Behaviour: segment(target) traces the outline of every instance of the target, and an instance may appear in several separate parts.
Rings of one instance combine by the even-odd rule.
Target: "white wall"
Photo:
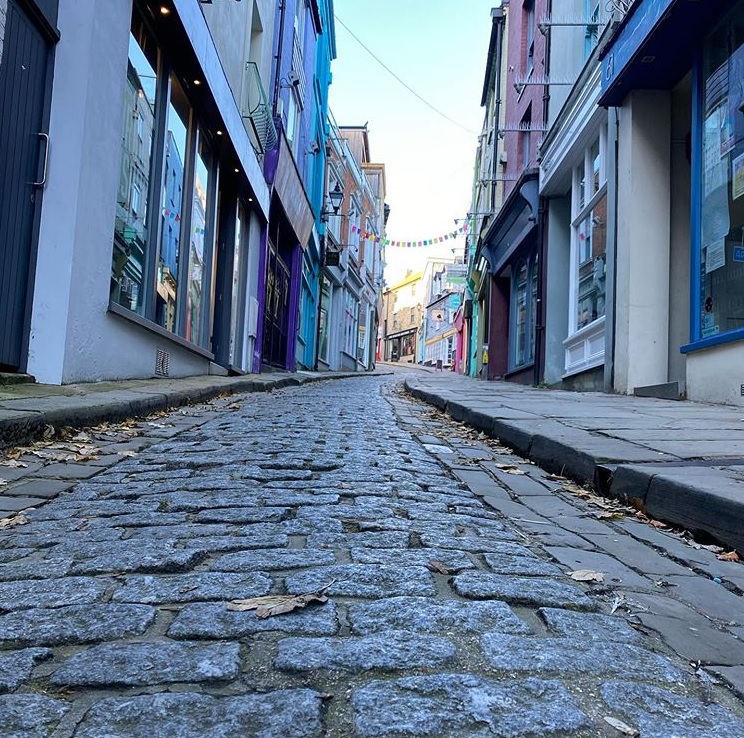
[[[635,387],[664,383],[668,378],[670,244],[670,93],[658,91],[635,91],[627,97],[620,111],[618,173],[617,282],[616,303],[615,390],[624,393],[632,393]]]
[[[563,343],[568,334],[570,268],[571,232],[571,201],[570,193],[566,197],[550,199],[548,205],[547,250],[544,280],[547,286],[545,318],[545,381],[552,385],[561,381],[565,368],[565,349]]]
[[[688,399],[699,401],[744,406],[744,398],[741,394],[741,386],[744,382],[744,343],[735,342],[687,354],[687,373],[686,386]]]

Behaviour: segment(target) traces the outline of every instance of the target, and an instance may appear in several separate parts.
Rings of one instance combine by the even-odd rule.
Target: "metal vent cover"
[[[169,370],[170,354],[162,349],[158,347],[156,351],[155,368],[155,374],[159,376],[168,377],[169,375]]]

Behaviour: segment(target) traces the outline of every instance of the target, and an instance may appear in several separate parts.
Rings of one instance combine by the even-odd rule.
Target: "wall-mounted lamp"
[[[344,194],[339,181],[337,181],[333,190],[328,193],[328,197],[333,211],[323,210],[320,214],[322,220],[326,220],[327,216],[332,215],[338,215],[338,212],[343,202]]]

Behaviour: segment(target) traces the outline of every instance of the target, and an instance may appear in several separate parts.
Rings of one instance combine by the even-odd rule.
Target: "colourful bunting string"
[[[353,225],[350,227],[351,233],[359,233],[360,239],[370,241],[374,243],[381,243],[385,246],[389,246],[405,248],[413,248],[429,246],[456,238],[459,234],[468,233],[468,223],[466,222],[457,228],[457,230],[443,235],[436,238],[420,241],[398,241],[380,237],[372,233],[364,231],[357,226]]]
[[[181,221],[180,220],[180,215],[176,212],[169,209],[165,209],[164,211],[163,209],[163,215],[169,219],[173,219],[177,222]]]

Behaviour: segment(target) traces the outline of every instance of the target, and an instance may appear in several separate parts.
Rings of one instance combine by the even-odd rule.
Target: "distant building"
[[[409,272],[403,279],[383,292],[383,335],[384,345],[383,360],[407,363],[417,363],[419,336],[422,327],[423,306],[425,298],[421,272]]]

